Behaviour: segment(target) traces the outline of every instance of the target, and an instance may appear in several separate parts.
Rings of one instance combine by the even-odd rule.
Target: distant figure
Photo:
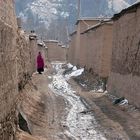
[[[39,74],[43,74],[42,73],[44,70],[44,59],[42,57],[41,52],[39,52],[37,58],[37,70]]]

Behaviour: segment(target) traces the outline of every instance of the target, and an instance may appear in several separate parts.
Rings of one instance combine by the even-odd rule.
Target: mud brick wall
[[[134,104],[139,107],[140,107],[140,17],[140,8],[139,6],[132,11],[133,12],[128,12],[117,19],[114,20],[114,26],[113,39],[114,37],[113,44],[112,64],[112,67],[110,76],[108,84],[108,88],[109,92],[118,96],[125,96],[129,101],[129,102]]]
[[[93,28],[87,32],[86,32],[83,34],[81,34],[81,41],[80,39],[81,44],[79,52],[80,63],[79,61],[80,66],[84,67],[84,65],[87,70],[92,69],[93,72],[101,77],[108,77],[109,75],[110,70],[111,66],[112,45],[112,23],[104,23],[100,25],[94,28]]]
[[[15,32],[11,26],[1,20],[0,21],[0,139],[3,140],[13,140],[14,138],[16,126],[15,121],[16,123],[16,110],[15,112],[17,98],[18,94],[17,85],[17,62],[15,49],[16,45],[16,39]]]
[[[76,39],[75,41],[77,33],[75,33],[71,35],[71,40],[69,45],[68,52],[67,51],[68,59],[67,57],[69,63],[70,62],[72,64],[74,64],[75,56],[75,51],[76,43],[75,45],[76,41],[75,43]]]
[[[31,69],[30,70],[31,74],[36,71],[37,66],[36,62],[38,51],[37,39],[36,38],[32,40],[28,40],[29,47],[29,51],[31,62],[31,68],[30,66]]]
[[[34,50],[36,42],[29,41],[28,37],[19,33],[19,30],[17,33],[17,23],[14,8],[13,0],[1,0],[0,3],[0,140],[15,140],[15,134],[17,126],[18,119],[17,116],[17,105],[19,102],[20,97],[19,90],[17,90],[23,86],[19,86],[19,83],[25,81],[29,80],[29,75],[30,77],[35,69],[34,62],[35,64],[35,59]]]
[[[76,39],[76,44],[75,42],[76,46],[75,49],[74,64],[76,65],[80,65],[81,61],[80,63],[81,59],[80,59],[83,49],[82,47],[81,49],[81,47],[84,42],[83,41],[83,37],[82,39],[81,33],[90,27],[98,23],[100,21],[98,20],[80,20],[77,25],[77,30],[76,28],[77,32]]]
[[[0,0],[0,19],[2,20],[6,23],[13,26],[13,28],[16,28],[17,27],[16,23],[16,19],[14,7],[14,0]]]
[[[29,36],[23,33],[21,32],[23,31],[18,30],[17,43],[17,52],[18,66],[17,64],[18,68],[17,67],[18,71],[18,86],[19,90],[22,90],[23,89],[25,85],[31,77],[34,71],[35,73],[36,69],[36,65],[37,49],[37,41],[35,40],[29,40]]]
[[[59,44],[58,42],[50,41],[46,41],[45,43],[48,48],[48,61],[66,61],[66,48],[64,48],[60,45]]]

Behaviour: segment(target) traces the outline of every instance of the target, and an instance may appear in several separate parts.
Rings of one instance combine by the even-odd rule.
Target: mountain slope
[[[73,26],[76,21],[77,17],[77,2],[78,0],[30,0],[16,0],[16,11],[17,15],[21,17],[23,20],[24,27],[26,30],[30,30],[35,29],[41,37],[52,39],[58,39],[64,41],[68,40],[67,39],[67,33],[72,31],[74,27],[75,26]],[[125,8],[137,1],[135,0],[81,0],[81,9],[80,13],[81,17],[109,17],[113,15],[114,13],[119,12],[124,8]]]

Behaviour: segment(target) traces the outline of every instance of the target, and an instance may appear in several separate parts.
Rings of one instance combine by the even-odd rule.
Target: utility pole
[[[78,0],[78,19],[80,19],[81,9],[81,0]]]

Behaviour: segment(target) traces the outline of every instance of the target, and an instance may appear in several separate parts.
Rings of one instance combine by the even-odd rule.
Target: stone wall
[[[129,101],[129,102],[134,104],[139,107],[140,107],[140,93],[139,95],[140,87],[140,17],[139,19],[140,13],[140,6],[136,7],[134,7],[129,13],[129,11],[122,15],[116,19],[114,19],[114,24],[113,39],[114,37],[113,46],[112,63],[112,67],[108,85],[109,92],[110,92],[118,96],[125,96]]]

